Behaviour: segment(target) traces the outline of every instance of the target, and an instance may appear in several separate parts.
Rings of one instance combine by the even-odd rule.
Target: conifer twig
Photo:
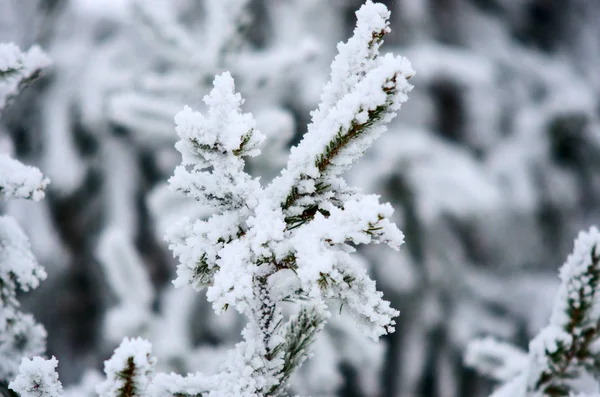
[[[561,397],[584,391],[585,383],[581,381],[587,376],[598,377],[600,373],[600,365],[594,345],[600,338],[600,296],[599,292],[600,280],[600,233],[597,228],[593,227],[586,232],[581,232],[575,241],[575,247],[560,270],[561,282],[549,323],[530,343],[527,364],[523,365],[520,355],[506,355],[507,348],[498,349],[496,344],[477,342],[468,347],[467,363],[479,369],[484,373],[488,372],[490,357],[498,357],[497,363],[504,359],[502,366],[490,374],[506,382],[494,395],[501,396],[508,395]],[[510,371],[510,376],[504,377],[497,374],[508,373],[506,368],[519,368],[519,371]]]

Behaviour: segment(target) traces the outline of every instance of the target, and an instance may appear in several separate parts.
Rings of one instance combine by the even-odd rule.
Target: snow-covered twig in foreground
[[[364,196],[348,187],[339,175],[352,164],[385,129],[412,87],[407,81],[414,73],[407,60],[390,54],[378,56],[382,38],[388,31],[389,12],[384,6],[369,1],[357,12],[358,22],[352,38],[338,47],[339,53],[332,65],[331,80],[323,92],[322,101],[302,142],[293,149],[286,169],[266,188],[245,172],[243,156],[256,156],[263,139],[251,115],[241,113],[242,97],[234,91],[234,81],[228,72],[216,77],[213,90],[204,100],[209,109],[206,116],[187,108],[176,116],[177,131],[181,139],[176,145],[184,161],[170,181],[172,188],[214,208],[217,213],[207,220],[187,219],[171,228],[167,236],[171,248],[180,261],[176,285],[190,284],[197,289],[208,287],[207,296],[217,313],[233,307],[250,320],[243,332],[244,341],[238,344],[219,374],[203,381],[213,396],[256,396],[279,395],[284,392],[288,378],[307,356],[309,346],[329,315],[326,304],[341,304],[354,317],[364,334],[374,339],[393,330],[394,317],[399,313],[390,307],[364,270],[352,257],[353,245],[384,242],[397,250],[404,236],[389,220],[393,210],[389,204],[380,204],[377,196]],[[283,301],[296,303],[300,308],[288,318],[284,317],[281,306]]]

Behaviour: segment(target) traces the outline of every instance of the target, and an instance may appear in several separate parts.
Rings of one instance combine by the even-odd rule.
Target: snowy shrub
[[[40,357],[35,357],[32,359],[24,358],[19,368],[19,375],[8,386],[22,397],[53,397],[62,395],[63,390],[61,382],[58,379],[58,375],[55,370],[57,366],[58,362],[54,357],[48,361]]]
[[[19,290],[26,292],[37,287],[40,281],[46,278],[46,273],[43,267],[39,265],[31,250],[29,239],[14,218],[7,216],[0,216],[0,384],[5,383],[15,376],[22,358],[35,356],[44,353],[46,332],[42,326],[37,324],[32,315],[20,312],[17,296]],[[31,83],[41,73],[41,69],[49,64],[49,60],[37,46],[23,54],[15,44],[0,44],[0,112],[7,102],[27,84]],[[44,196],[44,190],[49,182],[38,169],[23,164],[5,154],[0,154],[0,196],[4,199],[27,199],[39,202]],[[36,364],[27,364],[23,361],[22,367],[25,372]],[[22,388],[24,396],[35,395],[26,393]],[[23,380],[18,380],[16,385],[21,385]]]
[[[390,308],[365,272],[349,255],[355,249],[349,244],[386,243],[396,249],[402,242],[402,234],[387,219],[392,213],[391,206],[379,204],[376,196],[363,195],[348,187],[339,175],[353,163],[383,130],[411,88],[405,80],[414,74],[406,60],[389,55],[378,57],[378,50],[387,27],[388,12],[385,7],[368,2],[357,14],[358,22],[353,38],[339,48],[339,53],[332,65],[331,81],[324,90],[322,101],[302,142],[292,152],[287,168],[265,188],[244,171],[243,156],[255,156],[263,138],[250,115],[241,113],[242,98],[235,91],[232,77],[227,73],[215,77],[213,90],[205,99],[209,115],[203,115],[186,108],[176,116],[177,131],[181,139],[176,146],[184,158],[170,182],[172,188],[217,209],[218,213],[206,220],[186,219],[168,231],[170,247],[180,260],[176,285],[190,284],[197,289],[207,287],[207,296],[217,313],[234,308],[249,319],[243,334],[245,340],[237,345],[217,376],[203,380],[207,389],[216,388],[217,395],[278,395],[284,390],[289,377],[306,357],[308,347],[329,315],[325,304],[335,302],[353,315],[365,335],[375,338],[392,330],[396,311]],[[288,316],[284,315],[283,302],[297,303]],[[201,384],[203,379],[196,377],[189,381]]]
[[[600,311],[598,294],[600,282],[600,232],[593,226],[589,231],[580,233],[575,242],[574,250],[560,270],[560,278],[561,282],[549,322],[529,344],[529,353],[523,352],[516,348],[491,339],[486,339],[472,342],[467,351],[465,359],[467,364],[474,367],[484,374],[505,383],[493,393],[493,397],[546,396],[590,396],[597,395],[599,389],[600,363],[598,346],[600,341]]]

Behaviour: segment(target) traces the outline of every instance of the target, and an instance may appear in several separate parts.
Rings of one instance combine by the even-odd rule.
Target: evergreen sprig
[[[206,254],[204,253],[198,261],[196,266],[194,270],[194,280],[198,287],[203,287],[207,286],[211,284],[215,274],[220,268],[216,265],[210,266],[206,260]]]
[[[571,344],[557,342],[557,349],[552,352],[546,351],[546,356],[549,362],[547,370],[542,371],[532,391],[542,391],[545,395],[553,397],[568,396],[572,389],[565,382],[576,378],[580,371],[590,369],[589,362],[597,362],[598,358],[590,351],[590,345],[600,337],[600,318],[593,318],[592,314],[593,304],[597,304],[598,287],[600,283],[600,249],[598,245],[594,245],[589,253],[590,261],[585,272],[578,274],[570,280],[567,287],[569,291],[573,291],[577,293],[568,296],[566,314],[569,320],[565,325],[563,330],[571,336]],[[598,374],[597,370],[592,366],[594,370]]]
[[[574,249],[560,270],[561,283],[549,323],[530,343],[528,355],[511,346],[489,340],[473,342],[468,348],[466,358],[467,364],[473,366],[482,372],[505,382],[494,395],[522,397],[531,396],[566,397],[589,389],[591,378],[600,379],[600,357],[597,350],[600,337],[600,232],[593,226],[589,231],[580,233],[576,240]],[[497,358],[498,363],[492,370],[488,364],[490,358]]]
[[[20,67],[12,67],[2,70],[0,70],[0,79],[5,79],[13,77],[17,75],[22,72],[23,68],[22,66]]]
[[[358,318],[360,330],[373,339],[393,330],[395,311],[377,290],[365,271],[350,256],[354,244],[385,243],[396,249],[402,242],[402,233],[389,220],[393,210],[389,204],[380,204],[376,195],[364,196],[349,188],[339,175],[343,169],[353,163],[384,130],[413,87],[405,80],[414,73],[407,60],[388,54],[378,59],[379,47],[388,30],[389,11],[382,5],[368,1],[357,13],[358,22],[352,38],[338,47],[339,53],[332,65],[332,78],[323,91],[322,100],[301,143],[292,150],[287,166],[266,188],[245,171],[243,156],[257,155],[262,138],[251,115],[242,113],[243,98],[235,91],[234,80],[228,72],[216,77],[213,90],[204,100],[208,107],[207,116],[186,108],[175,117],[177,131],[181,139],[175,146],[182,153],[182,163],[170,180],[171,187],[213,208],[218,213],[206,220],[188,219],[167,232],[171,248],[180,261],[176,285],[191,284],[197,289],[208,285],[207,296],[217,313],[232,306],[250,320],[243,332],[244,340],[238,344],[215,379],[220,382],[215,388],[223,395],[274,396],[282,394],[290,377],[308,355],[308,349],[327,317],[313,307],[325,307],[327,301],[344,302],[353,316]],[[281,305],[282,301],[298,303],[298,314],[285,321]]]
[[[356,118],[352,120],[348,129],[340,128],[335,136],[327,145],[324,151],[316,157],[315,164],[320,174],[318,178],[313,178],[303,173],[300,177],[301,182],[311,179],[315,179],[315,192],[310,194],[304,193],[300,193],[296,186],[292,186],[282,205],[283,210],[288,210],[296,204],[300,198],[308,196],[316,197],[328,191],[331,186],[326,180],[327,170],[334,161],[349,145],[352,141],[369,132],[370,128],[377,124],[389,111],[394,102],[395,95],[397,94],[397,75],[393,75],[381,88],[386,95],[386,99],[385,104],[379,106],[374,109],[367,112],[368,116],[367,121],[361,123]],[[304,207],[300,220],[296,217],[290,216],[285,219],[290,229],[300,226],[305,223],[310,214],[305,212],[312,211],[313,216],[319,206],[311,204]],[[378,40],[382,40],[384,34],[382,31],[381,34],[376,36]],[[362,113],[364,109],[359,109],[358,114]]]
[[[136,370],[135,362],[133,357],[128,357],[125,368],[117,373],[117,378],[122,380],[124,382],[122,386],[118,389],[118,397],[132,397],[136,396],[137,390],[134,379],[135,374]]]
[[[346,132],[341,127],[336,136],[327,146],[323,154],[317,156],[316,165],[321,174],[326,173],[327,169],[335,158],[348,146],[351,141],[368,132],[370,127],[380,121],[387,112],[394,101],[394,97],[397,91],[396,82],[397,77],[395,74],[393,78],[389,79],[381,89],[387,96],[385,104],[377,107],[373,110],[368,110],[368,118],[366,122],[360,123],[355,119],[351,122],[350,127]],[[360,108],[359,113],[364,111]]]
[[[285,340],[282,350],[284,351],[284,363],[280,372],[280,382],[272,387],[266,395],[269,396],[278,396],[284,390],[290,377],[294,372],[303,362],[307,358],[307,354],[318,333],[322,328],[326,321],[326,317],[317,308],[303,306],[295,318],[289,321],[286,327],[284,336]]]
[[[23,52],[13,43],[0,43],[0,82],[2,86],[2,91],[0,94],[0,111],[16,97],[22,90],[40,77],[42,73],[42,69],[49,65],[50,61],[38,46],[33,46],[29,51]]]

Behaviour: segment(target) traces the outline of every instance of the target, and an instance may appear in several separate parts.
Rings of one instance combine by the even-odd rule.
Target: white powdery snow
[[[0,112],[4,108],[9,98],[17,94],[21,88],[21,83],[25,80],[33,78],[41,69],[50,65],[50,60],[38,46],[33,46],[28,52],[21,52],[18,46],[12,43],[0,43]]]
[[[49,182],[37,168],[25,165],[18,161],[11,158],[5,154],[0,154],[0,196],[6,199],[10,198],[23,199],[30,199],[38,201],[44,198],[44,190]]]
[[[129,396],[146,396],[146,391],[154,374],[154,367],[156,363],[156,358],[151,356],[152,352],[151,344],[147,341],[140,338],[132,339],[124,338],[121,344],[114,352],[113,356],[104,363],[104,371],[106,375],[106,380],[97,386],[97,392],[100,397],[116,397],[122,395],[120,389],[126,389],[129,391]]]
[[[9,388],[17,392],[22,397],[58,397],[62,395],[63,391],[61,382],[58,379],[58,375],[55,370],[58,364],[58,360],[53,357],[48,360],[38,357],[34,357],[33,359],[23,358],[21,365],[19,367],[19,375],[9,384]]]
[[[46,330],[40,325],[36,324],[32,316],[21,312],[18,308],[20,304],[17,298],[17,290],[27,291],[37,287],[40,281],[46,278],[45,270],[38,263],[32,251],[29,239],[14,218],[7,216],[0,216],[0,381],[9,381],[20,371],[19,376],[9,385],[23,396],[58,396],[62,389],[54,370],[56,359],[46,361],[38,357],[31,360],[27,358],[43,353],[45,348]],[[31,82],[43,68],[49,64],[49,60],[37,46],[23,54],[15,44],[0,44],[0,112],[11,97],[17,94],[24,84]],[[27,166],[5,154],[0,154],[0,197],[6,199],[29,199],[38,201],[44,197],[44,190],[49,182],[37,168]]]
[[[40,281],[46,278],[45,270],[38,264],[31,250],[29,240],[14,218],[7,216],[0,216],[0,279],[3,281],[4,287],[15,288],[15,280],[23,291],[27,291],[38,286]]]

